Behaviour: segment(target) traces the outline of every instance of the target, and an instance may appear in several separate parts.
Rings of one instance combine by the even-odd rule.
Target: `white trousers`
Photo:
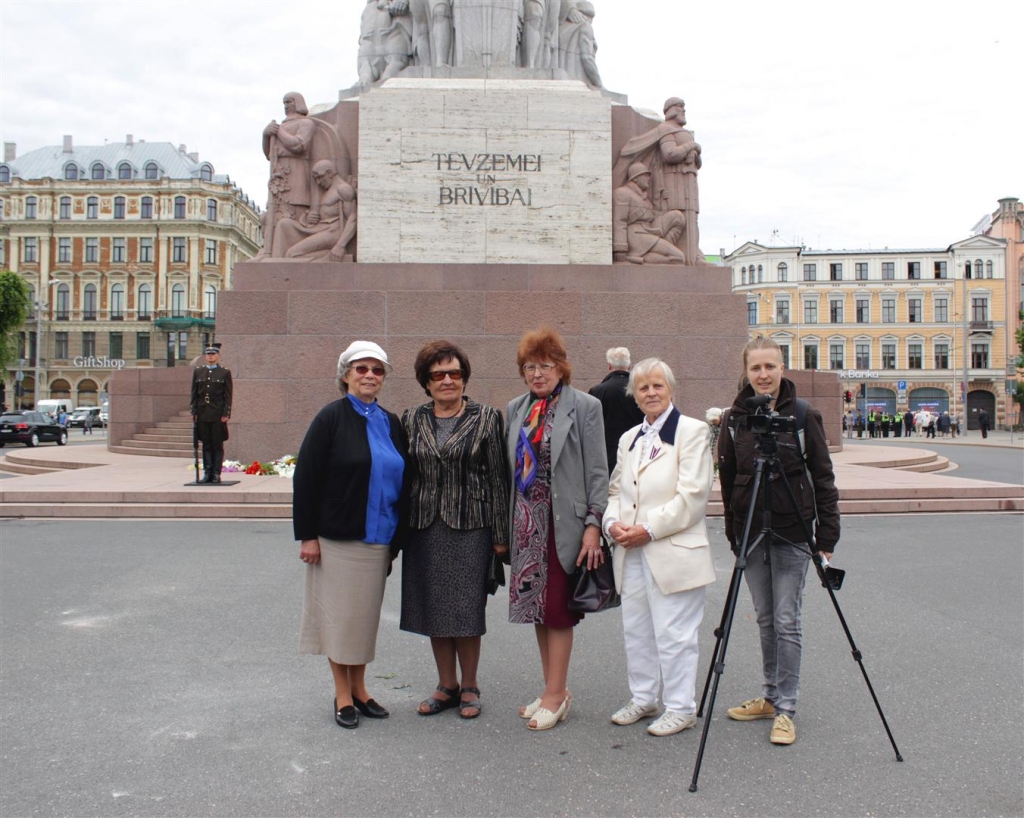
[[[659,686],[663,688],[662,699],[665,708],[679,712],[693,713],[697,709],[694,696],[698,659],[698,633],[704,610],[705,587],[665,595],[659,591],[641,548],[626,551],[622,580],[621,605],[627,665],[628,682],[633,700],[640,705],[653,705],[658,701]]]

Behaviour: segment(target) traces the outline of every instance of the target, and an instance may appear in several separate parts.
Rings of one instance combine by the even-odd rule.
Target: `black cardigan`
[[[366,514],[371,466],[371,454],[368,439],[366,418],[359,414],[346,397],[326,405],[315,417],[301,446],[293,478],[293,527],[296,540],[310,540],[320,536],[335,540],[363,540],[366,533]],[[406,528],[410,475],[407,438],[399,418],[391,412],[386,412],[390,425],[390,437],[397,451],[406,462],[399,511],[399,526],[391,544],[393,553],[399,547]]]

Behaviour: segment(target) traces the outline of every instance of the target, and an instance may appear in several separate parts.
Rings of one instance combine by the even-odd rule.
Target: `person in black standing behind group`
[[[196,368],[193,373],[191,389],[191,414],[198,440],[202,443],[204,473],[201,483],[220,483],[222,466],[224,458],[224,443],[228,438],[227,424],[231,414],[233,391],[231,371],[219,365],[221,343],[215,343],[205,348],[205,364]]]
[[[601,401],[604,424],[609,474],[613,473],[617,460],[619,438],[623,433],[643,422],[644,415],[633,398],[626,394],[631,358],[629,349],[624,347],[610,348],[606,354],[609,371],[600,384],[590,388],[589,394]]]
[[[462,719],[476,718],[482,712],[477,677],[482,636],[486,631],[486,576],[492,553],[507,560],[509,536],[508,499],[511,490],[503,420],[499,411],[466,398],[465,391],[471,372],[469,359],[457,346],[446,341],[432,341],[419,350],[414,366],[416,377],[432,401],[404,412],[402,423],[408,436],[412,473],[409,537],[403,551],[401,629],[429,636],[439,679],[436,692],[421,703],[417,712],[428,717],[457,706]]]
[[[381,407],[376,400],[390,366],[385,351],[371,341],[354,341],[339,357],[336,382],[344,397],[325,406],[314,418],[300,449],[293,478],[293,524],[295,538],[301,542],[299,558],[307,565],[299,645],[300,653],[327,655],[334,682],[333,716],[339,727],[358,728],[360,713],[368,718],[386,718],[390,713],[370,696],[365,683],[366,665],[374,659],[385,581],[391,561],[401,543],[408,493],[407,440],[399,418]]]
[[[978,426],[983,439],[987,439],[990,428],[990,420],[988,412],[982,408],[978,415]]]

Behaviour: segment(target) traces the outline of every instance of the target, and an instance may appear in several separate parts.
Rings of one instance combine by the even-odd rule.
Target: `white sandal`
[[[519,717],[526,719],[532,719],[536,712],[541,706],[541,698],[537,697],[534,701],[527,705],[519,709]]]
[[[567,696],[561,704],[557,711],[553,712],[543,707],[539,707],[536,711],[532,720],[536,724],[528,723],[528,729],[535,731],[549,730],[561,721],[565,721],[568,715],[568,706],[569,700]]]

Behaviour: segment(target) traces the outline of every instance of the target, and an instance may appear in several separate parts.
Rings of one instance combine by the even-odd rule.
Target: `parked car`
[[[81,427],[85,425],[85,419],[91,415],[93,427],[103,427],[104,425],[102,413],[100,407],[81,407],[73,411],[68,421],[68,427]]]
[[[0,448],[9,443],[22,443],[29,447],[36,447],[42,442],[50,441],[62,446],[68,442],[68,430],[45,413],[34,411],[19,411],[0,414]]]

